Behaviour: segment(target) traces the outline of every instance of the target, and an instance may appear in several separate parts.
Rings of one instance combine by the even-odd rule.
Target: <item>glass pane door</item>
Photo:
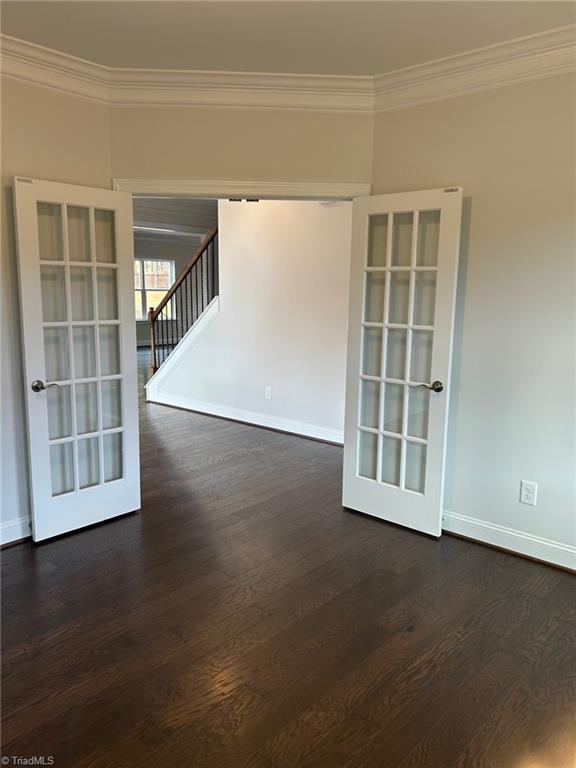
[[[136,341],[134,310],[134,270],[131,196],[121,192],[20,177],[14,178],[16,226],[23,340],[33,538],[38,541],[137,510],[140,506],[140,489]]]
[[[118,290],[118,270],[116,262],[114,211],[41,202],[37,204],[41,284],[42,288],[42,313],[48,411],[50,465],[52,496],[59,496],[121,479],[123,474],[122,370],[119,333]]]
[[[359,396],[357,473],[360,477],[420,494],[425,493],[430,392],[426,387],[430,382],[435,329],[435,314],[439,237],[441,210],[411,210],[369,215],[368,245],[363,272],[363,286]]]

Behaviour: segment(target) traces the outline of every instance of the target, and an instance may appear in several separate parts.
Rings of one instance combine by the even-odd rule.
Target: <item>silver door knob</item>
[[[421,384],[417,386],[421,388],[426,388],[435,392],[439,393],[443,391],[444,387],[443,383],[437,380],[429,384]]]
[[[31,385],[32,390],[37,393],[41,392],[50,387],[55,386],[57,387],[61,385],[54,383],[50,383],[46,385],[42,380],[34,380]]]

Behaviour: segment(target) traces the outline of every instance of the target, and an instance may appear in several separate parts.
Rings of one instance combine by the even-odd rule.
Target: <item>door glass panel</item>
[[[426,331],[412,331],[412,338],[411,360],[410,375],[410,380],[414,382],[429,383],[431,376],[432,350],[433,340],[433,336],[432,332]]]
[[[384,409],[384,418],[383,427],[384,431],[398,433],[402,433],[403,416],[404,386],[396,384],[386,383],[385,386]]]
[[[100,268],[97,270],[98,296],[98,311],[100,320],[118,320],[117,276],[117,271],[113,269]]]
[[[104,481],[108,482],[122,478],[123,474],[123,432],[116,432],[118,433],[106,434],[103,437],[104,465]]]
[[[381,375],[382,336],[382,330],[379,328],[363,328],[363,354],[362,373],[366,375],[377,376]]]
[[[411,387],[409,389],[408,418],[408,429],[407,431],[410,436],[422,438],[427,438],[428,428],[429,403],[430,391],[426,389]]]
[[[395,213],[393,217],[392,257],[391,262],[392,266],[409,266],[411,262],[412,232],[413,224],[413,212],[406,212],[404,213]]]
[[[71,441],[63,443],[57,444],[50,446],[50,455],[51,477],[52,496],[57,496],[74,490],[74,474],[73,443]]]
[[[440,221],[440,210],[433,210],[419,212],[417,252],[416,263],[417,266],[436,266],[438,262],[438,252]]]
[[[65,271],[64,267],[54,266],[41,266],[41,289],[43,316],[44,322],[59,322],[66,321],[67,317]]]
[[[57,328],[44,328],[44,349],[45,355],[46,377],[48,382],[70,380],[68,337],[68,329],[59,327]]]
[[[97,391],[97,386],[96,382],[76,384],[76,419],[77,433],[81,434],[98,431],[98,414]]]
[[[120,374],[120,350],[118,326],[100,326],[99,330],[100,346],[100,367],[102,376]]]
[[[436,271],[415,272],[415,282],[413,322],[417,325],[428,325],[432,326],[434,323],[435,299],[436,295]]]
[[[99,437],[91,437],[84,439],[78,440],[77,446],[78,450],[78,465],[79,487],[84,488],[91,487],[98,484],[100,480]]]
[[[88,321],[94,319],[94,309],[92,279],[92,269],[83,267],[70,267],[70,281],[72,312],[72,320],[81,321]]]
[[[361,381],[361,396],[360,425],[373,428],[378,428],[379,418],[379,408],[380,386],[379,382],[367,381]]]
[[[108,429],[122,426],[122,387],[120,379],[119,380],[105,381],[101,383],[102,405],[102,429]]]
[[[95,232],[96,260],[99,262],[116,262],[114,215],[114,211],[104,210],[95,210],[94,214],[95,222]]]
[[[410,285],[410,271],[394,271],[390,273],[390,292],[388,306],[388,323],[406,324],[408,320],[409,297]]]
[[[71,436],[72,432],[71,386],[55,386],[47,388],[46,393],[47,399],[48,425],[49,439],[57,439]]]
[[[401,329],[388,329],[387,334],[386,367],[386,377],[401,380],[405,379],[406,349],[406,331]]]
[[[358,475],[371,479],[376,479],[377,461],[378,436],[374,434],[360,431],[358,437],[359,442],[358,449]]]
[[[400,479],[401,447],[401,440],[392,437],[382,436],[382,455],[381,478],[383,482],[399,487]]]
[[[89,208],[72,206],[67,206],[68,232],[68,256],[70,261],[80,261],[87,262],[91,261],[90,242]]]
[[[406,457],[405,486],[407,489],[419,492],[424,494],[425,480],[426,458],[426,445],[407,441],[406,444]]]
[[[369,217],[369,235],[368,258],[367,262],[368,266],[373,266],[384,267],[386,263],[387,235],[388,231],[388,217],[386,213],[382,215],[374,215]]]
[[[96,371],[95,326],[78,326],[73,328],[73,343],[74,355],[75,377],[78,379],[96,377]]]
[[[39,245],[39,259],[45,261],[61,261],[64,259],[62,243],[62,214],[60,205],[38,202],[37,206]]]
[[[383,323],[384,307],[385,277],[385,272],[366,272],[366,279],[365,311],[364,316],[365,321]]]

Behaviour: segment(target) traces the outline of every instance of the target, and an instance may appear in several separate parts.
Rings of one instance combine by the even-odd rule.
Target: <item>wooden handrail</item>
[[[218,228],[216,225],[207,235],[191,258],[184,267],[176,280],[172,286],[168,291],[158,306],[152,311],[150,311],[149,320],[152,325],[160,313],[171,299],[190,271],[216,236],[218,232]]]

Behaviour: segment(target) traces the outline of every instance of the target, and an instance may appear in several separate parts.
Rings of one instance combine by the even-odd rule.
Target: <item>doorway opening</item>
[[[187,268],[199,247],[218,223],[218,204],[217,199],[143,196],[133,196],[134,269],[134,298],[138,360],[139,397],[145,397],[144,387],[156,365],[152,357],[150,311],[155,312],[161,305],[167,294]],[[172,331],[165,334],[166,347],[168,338],[174,340],[174,330],[171,326],[179,322],[183,328],[184,318],[176,316],[191,313],[190,321],[199,314],[199,307],[193,306],[192,299],[189,305],[176,307],[176,301],[170,302],[162,331]],[[162,360],[169,351],[160,346],[156,351],[157,356]]]

